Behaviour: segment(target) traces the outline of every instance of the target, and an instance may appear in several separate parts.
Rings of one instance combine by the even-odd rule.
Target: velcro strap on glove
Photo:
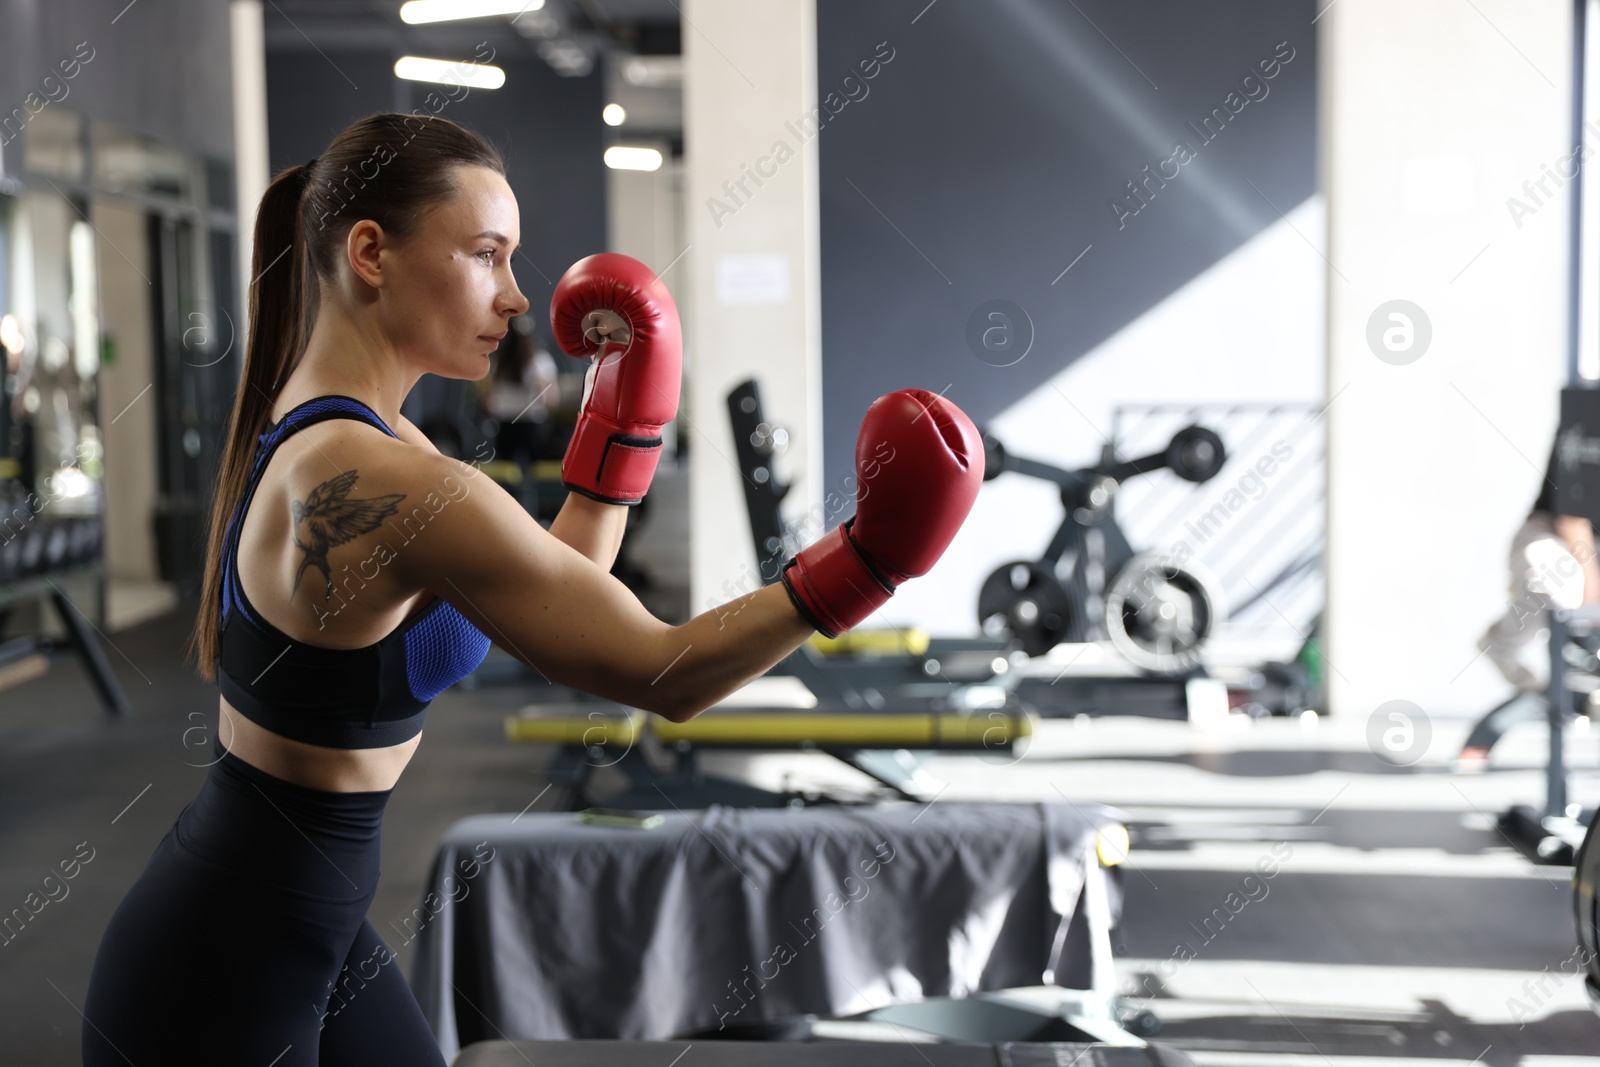
[[[854,516],[827,533],[795,556],[782,572],[783,583],[801,615],[826,637],[832,638],[860,624],[892,596],[896,585],[878,571],[861,551],[850,531],[854,521]]]

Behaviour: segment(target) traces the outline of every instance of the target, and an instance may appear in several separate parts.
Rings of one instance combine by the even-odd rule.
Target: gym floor
[[[1179,722],[1130,718],[1049,720],[1014,767],[975,758],[936,759],[927,770],[945,784],[935,800],[1094,801],[1121,808],[1134,832],[1124,921],[1117,936],[1121,978],[1165,1024],[1157,1039],[1185,1048],[1200,1065],[1408,1063],[1522,1065],[1588,1062],[1600,1045],[1600,1025],[1571,970],[1570,868],[1534,866],[1494,830],[1495,812],[1541,796],[1541,731],[1529,726],[1507,738],[1490,773],[1461,778],[1433,762],[1464,737],[1468,722],[1435,722],[1431,756],[1412,768],[1395,768],[1370,755],[1361,722],[1268,720],[1205,733]],[[76,1064],[81,1003],[94,949],[111,911],[204,775],[217,698],[179,663],[186,619],[179,611],[115,634],[111,657],[137,711],[121,722],[95,713],[87,682],[67,663],[6,693],[0,744],[0,903],[17,906],[63,858],[89,856],[63,898],[47,904],[0,953],[0,1043],[8,1063]],[[526,685],[492,684],[444,693],[432,708],[422,747],[393,794],[386,821],[383,879],[370,915],[380,931],[391,931],[419,902],[435,843],[451,821],[476,812],[552,809],[558,798],[541,774],[544,753],[504,742],[501,719],[530,699]],[[1594,755],[1600,738],[1573,738],[1574,799],[1592,804],[1600,790]],[[240,914],[235,929],[217,931],[220,968],[250,965],[251,917]],[[786,773],[850,776],[825,756],[782,757]],[[1263,856],[1282,860],[1271,879],[1244,879]],[[395,935],[392,947],[409,970],[412,951]]]

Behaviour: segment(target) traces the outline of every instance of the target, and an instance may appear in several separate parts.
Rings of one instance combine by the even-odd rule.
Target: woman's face
[[[456,379],[480,379],[490,370],[490,356],[508,330],[509,319],[528,310],[529,302],[517,286],[510,262],[520,239],[519,209],[504,177],[485,167],[462,165],[454,169],[460,191],[454,200],[426,209],[412,238],[382,250],[383,278],[381,306],[385,329],[400,354],[421,370]]]

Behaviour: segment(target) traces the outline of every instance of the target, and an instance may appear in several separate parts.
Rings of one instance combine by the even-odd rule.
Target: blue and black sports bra
[[[269,461],[279,445],[298,430],[328,419],[356,419],[396,436],[370,408],[349,396],[325,396],[297,405],[263,435],[249,481],[229,523],[224,546],[217,676],[223,697],[246,718],[277,734],[307,743],[343,749],[382,748],[412,739],[422,730],[427,705],[442,691],[472,672],[486,656],[491,642],[446,601],[437,598],[373,645],[355,649],[329,649],[295,641],[267,622],[249,602],[239,581],[237,553],[241,524]]]

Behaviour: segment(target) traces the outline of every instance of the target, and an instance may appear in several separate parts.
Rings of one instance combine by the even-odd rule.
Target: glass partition
[[[89,118],[55,105],[35,115],[24,132],[7,183],[0,187],[0,394],[0,514],[19,498],[30,534],[21,553],[0,533],[0,586],[90,563],[134,582],[163,581],[181,596],[198,592],[204,515],[240,363],[240,317],[235,306],[232,163],[174,146],[130,127]],[[55,522],[75,524],[64,540],[36,536]],[[118,551],[105,556],[103,530],[117,536]],[[118,491],[105,493],[108,475]]]

